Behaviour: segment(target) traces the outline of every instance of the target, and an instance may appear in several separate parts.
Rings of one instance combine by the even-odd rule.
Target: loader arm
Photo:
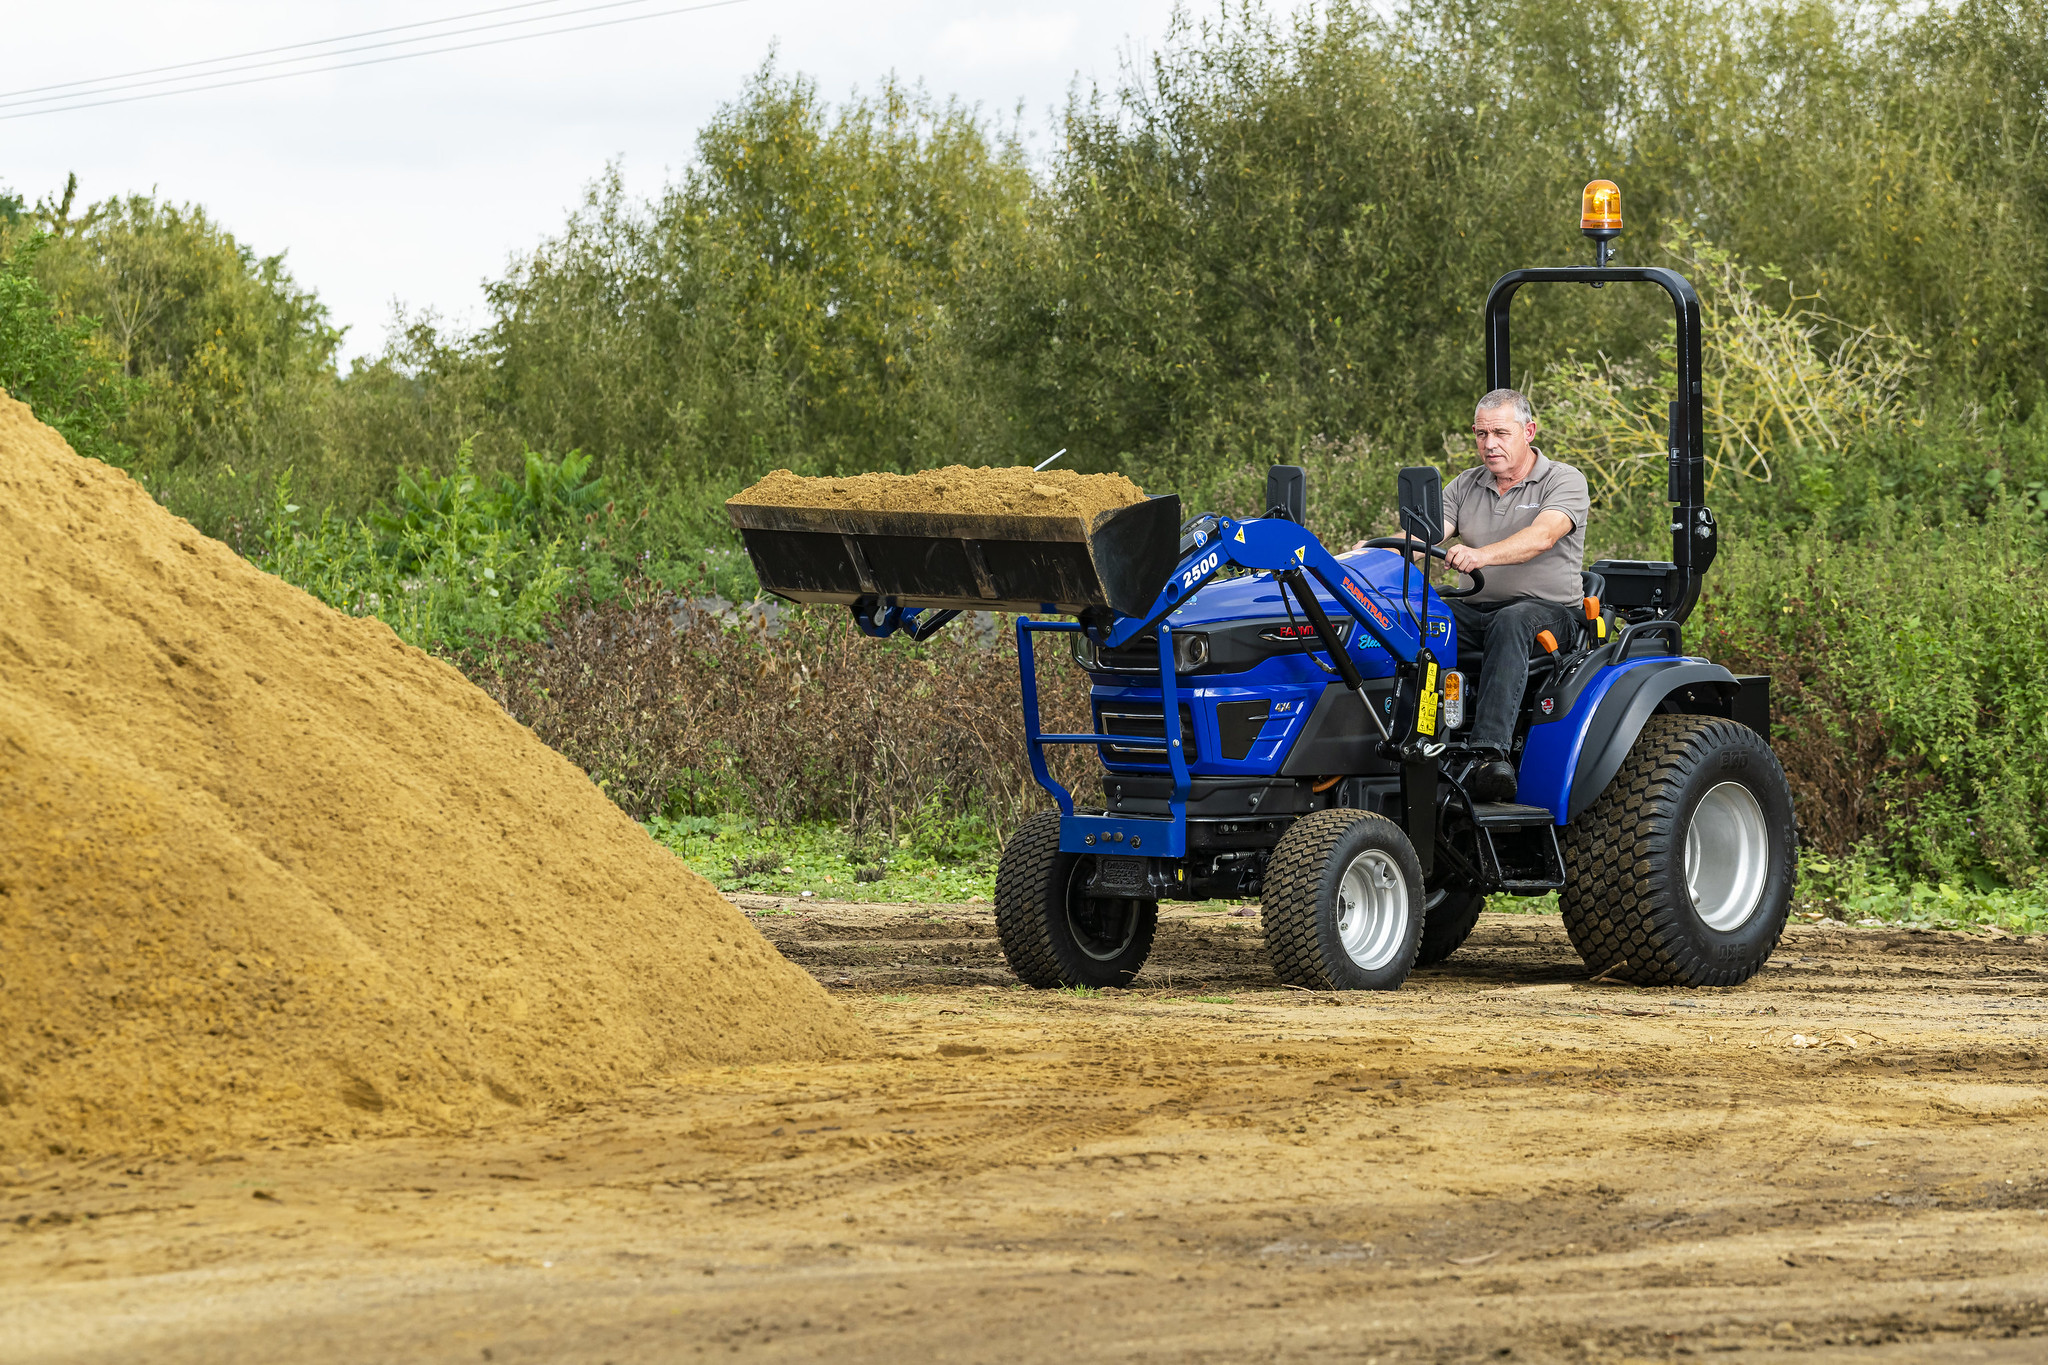
[[[1181,606],[1226,566],[1273,572],[1287,582],[1290,575],[1311,574],[1365,630],[1403,664],[1413,666],[1423,652],[1423,619],[1358,575],[1352,573],[1307,529],[1277,517],[1238,521],[1220,517],[1213,532],[1184,556],[1144,615],[1122,617],[1097,637],[1097,643],[1112,649],[1128,644]],[[1335,663],[1344,651],[1327,630],[1317,630]],[[1423,573],[1417,572],[1417,588],[1424,588]]]

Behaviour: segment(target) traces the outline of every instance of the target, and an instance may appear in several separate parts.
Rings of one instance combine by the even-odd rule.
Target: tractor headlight
[[[1465,723],[1465,705],[1463,695],[1463,677],[1459,671],[1445,671],[1442,676],[1443,691],[1442,710],[1442,723],[1445,730],[1461,729]]]
[[[1210,648],[1208,635],[1200,633],[1181,633],[1174,636],[1173,644],[1176,672],[1191,672],[1207,663],[1210,657]]]
[[[1085,631],[1076,631],[1071,634],[1070,650],[1074,660],[1083,668],[1092,671],[1098,668],[1098,652],[1096,644]]]

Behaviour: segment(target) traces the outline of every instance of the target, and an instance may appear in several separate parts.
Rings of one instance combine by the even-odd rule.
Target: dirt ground
[[[1797,926],[1758,980],[1738,990],[1684,993],[1589,984],[1556,918],[1488,915],[1465,950],[1393,995],[1332,996],[1276,988],[1261,959],[1257,919],[1176,911],[1138,989],[1086,997],[1015,989],[1003,971],[986,908],[755,903],[759,924],[791,957],[843,991],[887,1048],[863,1061],[687,1072],[584,1109],[469,1135],[0,1170],[0,1361],[27,1362],[871,1360],[1587,1360],[2037,1361],[2048,1357],[2048,1092],[2043,1070],[2048,941],[1831,926]]]

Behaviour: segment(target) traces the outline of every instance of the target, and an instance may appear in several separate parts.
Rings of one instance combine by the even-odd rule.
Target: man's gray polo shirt
[[[1484,568],[1485,589],[1471,601],[1490,602],[1520,597],[1536,597],[1575,606],[1581,601],[1584,529],[1590,505],[1588,486],[1583,474],[1571,466],[1551,460],[1539,450],[1531,473],[1504,493],[1498,492],[1494,476],[1483,464],[1458,474],[1446,487],[1442,496],[1445,516],[1465,545],[1479,547],[1494,544],[1530,526],[1541,511],[1556,510],[1571,518],[1572,529],[1547,550],[1524,564]]]

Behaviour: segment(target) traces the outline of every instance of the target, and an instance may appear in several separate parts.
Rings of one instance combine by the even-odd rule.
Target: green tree
[[[765,68],[699,135],[696,160],[682,179],[645,207],[626,203],[615,171],[598,184],[562,236],[545,244],[488,291],[498,318],[484,343],[493,358],[499,410],[522,442],[541,448],[582,448],[647,469],[750,470],[781,462],[819,469],[904,467],[975,455],[1002,434],[1006,416],[969,369],[957,336],[964,305],[983,275],[1011,259],[1004,246],[1023,232],[1031,185],[1015,143],[998,137],[971,112],[893,84],[828,111],[812,82]]]
[[[0,389],[28,405],[38,419],[58,430],[77,453],[117,464],[126,463],[129,453],[117,438],[130,388],[97,341],[97,319],[66,315],[37,280],[34,267],[51,240],[46,234],[28,238],[0,257]]]
[[[314,294],[297,286],[280,256],[259,257],[195,206],[180,206],[144,196],[107,200],[74,221],[70,215],[75,182],[58,205],[38,207],[55,232],[36,264],[38,277],[66,310],[98,319],[98,342],[135,384],[135,397],[120,431],[143,473],[157,474],[186,465],[242,460],[279,467],[313,458],[319,449],[322,412],[333,386],[333,355],[341,337]]]

